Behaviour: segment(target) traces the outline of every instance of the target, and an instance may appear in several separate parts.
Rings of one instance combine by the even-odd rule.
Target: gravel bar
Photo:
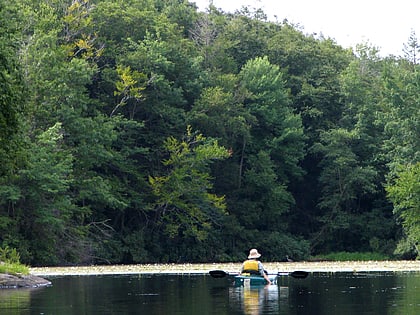
[[[61,267],[30,267],[30,274],[38,276],[86,275],[106,275],[129,274],[206,274],[211,270],[223,270],[227,272],[239,272],[242,263],[204,263],[202,264],[147,264],[125,265],[104,265]],[[311,272],[420,272],[420,261],[351,261],[341,262],[321,261],[319,262],[281,262],[273,263],[263,262],[266,270],[270,272],[290,272],[300,270]]]

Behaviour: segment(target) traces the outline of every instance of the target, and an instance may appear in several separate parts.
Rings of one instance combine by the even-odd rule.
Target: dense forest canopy
[[[373,252],[404,258],[416,258],[420,239],[420,69],[417,63],[420,46],[414,33],[408,38],[404,57],[379,57],[377,48],[361,45],[354,51],[340,47],[333,39],[304,34],[295,24],[268,21],[263,11],[244,8],[232,14],[211,6],[203,13],[187,0],[3,0],[0,6],[0,246],[18,249],[23,262],[34,265],[169,262],[205,262],[242,260],[251,246],[259,248],[266,260],[279,261],[288,255],[297,259],[307,259],[312,255],[343,251]]]

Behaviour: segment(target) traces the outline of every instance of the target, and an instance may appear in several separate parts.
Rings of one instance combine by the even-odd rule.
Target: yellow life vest
[[[259,275],[259,270],[258,265],[259,265],[257,260],[248,260],[243,263],[243,273],[258,273]]]

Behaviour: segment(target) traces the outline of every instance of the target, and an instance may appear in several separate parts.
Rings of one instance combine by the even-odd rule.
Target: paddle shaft
[[[295,272],[288,273],[284,273],[278,272],[277,274],[278,276],[287,275],[293,277],[293,278],[302,279],[306,278],[309,274],[308,272],[304,271],[293,271]],[[226,272],[222,270],[213,270],[209,272],[210,275],[215,278],[225,278],[223,277],[238,275],[238,273],[232,273]]]

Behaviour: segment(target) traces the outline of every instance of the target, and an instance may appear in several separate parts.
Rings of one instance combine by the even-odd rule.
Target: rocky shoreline
[[[0,289],[7,289],[30,288],[36,288],[48,286],[52,285],[51,281],[45,279],[35,275],[16,275],[4,274],[0,274]]]
[[[201,264],[148,264],[126,265],[87,266],[67,267],[38,267],[30,268],[30,274],[37,276],[54,276],[77,275],[102,275],[125,274],[206,274],[211,270],[223,270],[229,272],[238,272],[241,266],[241,263],[205,263]],[[266,269],[270,272],[290,272],[300,270],[311,272],[420,272],[420,261],[354,261],[340,262],[322,261],[320,262],[295,262],[289,263],[283,262],[273,263],[263,262]]]

